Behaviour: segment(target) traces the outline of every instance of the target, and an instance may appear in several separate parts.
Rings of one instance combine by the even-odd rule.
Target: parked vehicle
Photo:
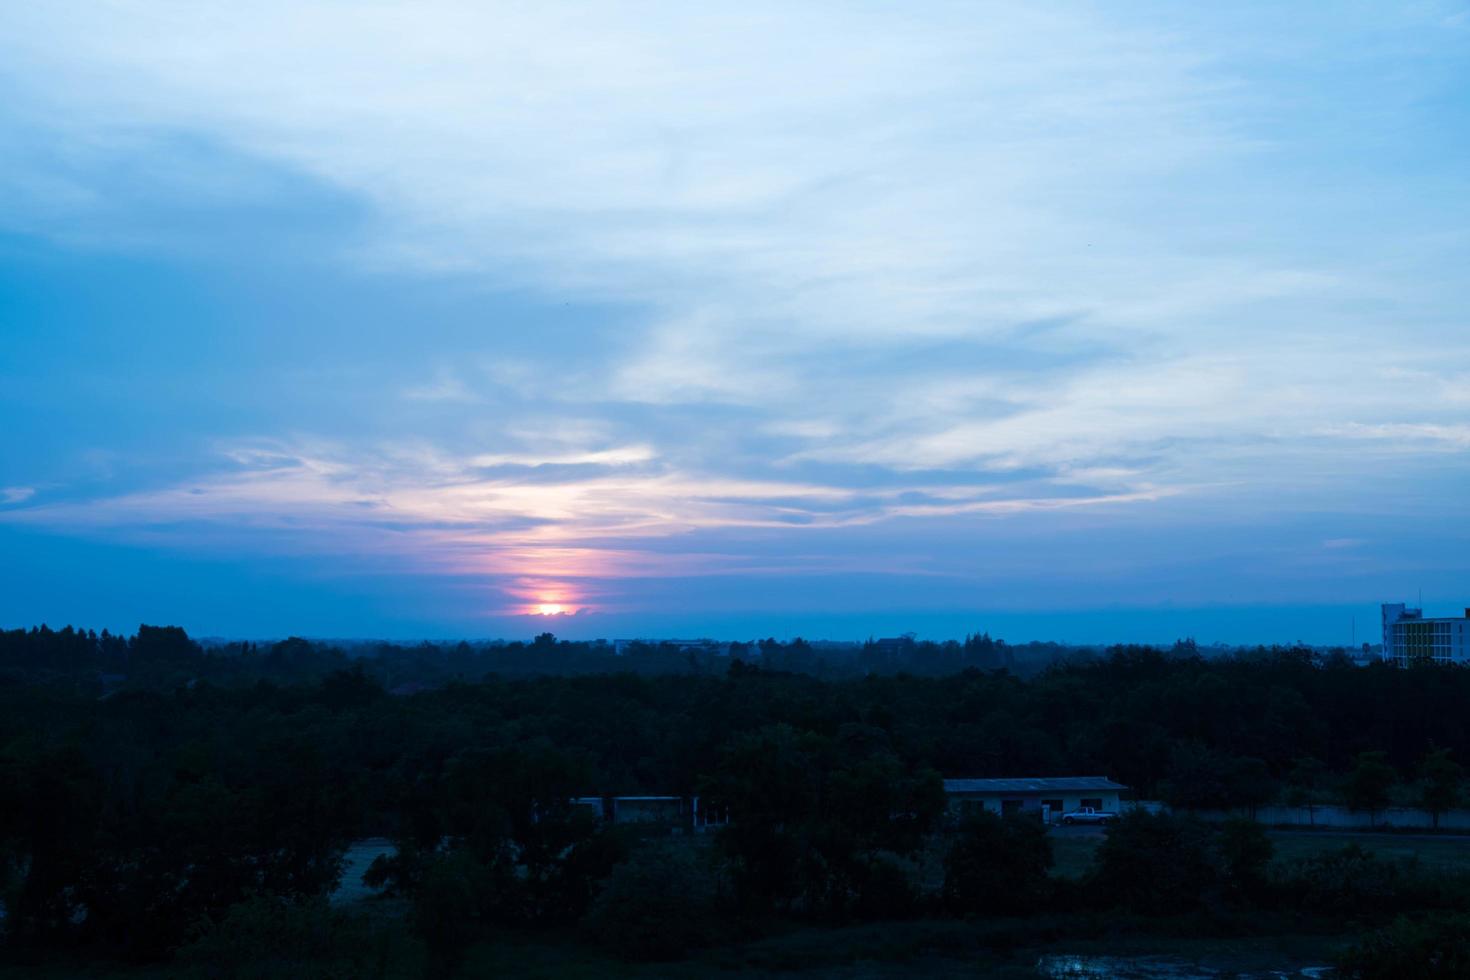
[[[1069,826],[1079,824],[1088,824],[1105,826],[1118,818],[1117,812],[1099,810],[1088,806],[1065,812],[1061,817],[1061,824]]]

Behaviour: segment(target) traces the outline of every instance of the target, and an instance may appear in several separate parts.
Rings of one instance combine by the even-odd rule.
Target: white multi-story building
[[[1402,666],[1424,661],[1443,663],[1470,664],[1470,607],[1459,617],[1424,617],[1422,610],[1401,604],[1382,604],[1383,659]]]

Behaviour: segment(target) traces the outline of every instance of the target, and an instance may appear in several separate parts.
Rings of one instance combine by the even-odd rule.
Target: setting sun
[[[551,616],[563,614],[566,608],[561,604],[557,603],[542,603],[537,605],[536,610],[537,614],[544,616]]]

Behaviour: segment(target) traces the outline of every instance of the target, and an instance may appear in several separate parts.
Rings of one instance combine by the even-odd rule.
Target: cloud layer
[[[481,576],[504,594],[498,609],[584,597],[587,608],[637,607],[640,579],[847,573],[864,565],[855,529],[897,522],[907,530],[893,574],[967,576],[948,546],[1012,516],[1043,536],[1064,510],[1163,531],[1186,518],[1196,533],[1246,520],[1273,525],[1324,511],[1390,513],[1408,480],[1427,520],[1453,516],[1467,489],[1470,371],[1467,139],[1444,135],[1463,119],[1465,18],[1455,4],[1389,12],[1241,7],[1234,15],[1091,5],[689,5],[271,4],[118,3],[30,5],[0,17],[0,125],[17,151],[0,164],[0,219],[20,240],[108,261],[259,267],[252,317],[205,303],[150,321],[99,308],[84,329],[97,345],[156,346],[178,371],[241,394],[238,411],[157,425],[178,451],[120,449],[123,429],[94,428],[42,461],[0,469],[0,521],[76,534],[172,546],[339,556],[344,574],[381,562],[422,575]],[[38,306],[25,328],[44,366],[2,364],[18,390],[43,390],[63,355]],[[197,394],[163,386],[139,397],[182,417]],[[348,298],[358,282],[396,299],[378,306]],[[990,560],[1024,563],[1014,540]],[[271,268],[307,270],[288,286]],[[109,477],[81,464],[107,457]]]

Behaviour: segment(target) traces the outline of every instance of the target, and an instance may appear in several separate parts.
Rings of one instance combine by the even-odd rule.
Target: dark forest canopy
[[[0,684],[21,704],[65,703],[69,714],[98,699],[132,703],[124,694],[162,698],[180,710],[202,703],[224,711],[244,703],[305,698],[313,703],[346,688],[384,712],[471,717],[488,731],[512,717],[519,736],[547,734],[564,747],[595,751],[603,743],[587,734],[606,724],[645,741],[649,759],[675,735],[715,745],[730,732],[780,722],[830,733],[847,722],[881,726],[907,761],[934,766],[948,775],[995,776],[1066,772],[1106,772],[1149,796],[1157,795],[1182,747],[1206,753],[1190,769],[1259,759],[1274,779],[1285,779],[1302,757],[1317,760],[1329,771],[1346,771],[1359,752],[1384,750],[1395,768],[1409,774],[1430,744],[1470,757],[1470,727],[1461,708],[1470,692],[1470,672],[1453,668],[1402,670],[1295,647],[1255,648],[1207,658],[1188,640],[1166,648],[1116,646],[1099,651],[1043,645],[1016,648],[982,634],[943,644],[909,641],[891,649],[871,642],[850,651],[819,651],[803,641],[737,644],[727,656],[642,644],[615,656],[609,644],[559,641],[547,632],[529,643],[369,645],[355,651],[294,638],[267,645],[247,642],[201,646],[176,627],[141,626],[134,637],[47,627],[0,632]],[[603,759],[598,783],[608,791],[659,791],[692,781],[661,766],[646,775]],[[102,717],[123,709],[101,704],[84,710]]]
[[[720,893],[747,913],[833,917],[909,915],[924,901],[985,905],[967,884],[924,900],[892,862],[916,862],[941,829],[941,778],[1104,774],[1183,810],[1336,800],[1371,809],[1404,798],[1447,808],[1460,798],[1459,760],[1470,759],[1470,671],[1452,667],[1401,669],[1290,647],[1206,657],[1190,645],[1061,652],[1023,675],[1004,666],[1006,646],[985,636],[950,645],[914,645],[877,669],[877,644],[855,651],[840,670],[807,644],[762,644],[746,659],[648,647],[623,654],[543,636],[529,644],[380,647],[360,655],[303,640],[201,647],[178,629],[142,627],[134,637],[41,629],[0,633],[0,862],[8,931],[20,942],[96,948],[149,959],[176,947],[201,923],[262,895],[297,901],[323,896],[337,880],[346,843],[361,836],[391,836],[401,856],[377,876],[391,891],[422,903],[465,889],[483,897],[476,922],[569,923],[586,914],[627,849],[562,806],[576,795],[700,794],[733,817],[718,839]],[[986,866],[985,849],[1022,846],[996,830],[978,827],[974,854],[954,852],[951,873]],[[618,889],[658,889],[657,876],[625,872]],[[1222,894],[1242,886],[1210,870]],[[1042,854],[1014,872],[1047,865]]]
[[[277,682],[309,682],[354,665],[388,690],[405,693],[454,681],[475,681],[489,674],[507,676],[636,673],[723,674],[734,659],[773,670],[839,680],[875,674],[949,675],[968,669],[1003,669],[1026,678],[1060,662],[1099,658],[1120,650],[1149,650],[1138,646],[1096,646],[1042,642],[1013,643],[978,632],[960,640],[930,641],[908,635],[853,643],[766,639],[742,641],[697,640],[567,641],[546,632],[529,641],[423,642],[408,645],[381,641],[320,641],[293,637],[276,641],[195,641],[180,628],[142,625],[132,637],[68,627],[57,630],[44,626],[0,631],[0,679],[40,681],[62,678],[93,679],[109,690],[124,686],[155,688],[183,681],[207,680],[227,684],[267,679]],[[1287,650],[1304,656],[1349,657],[1346,648],[1317,649],[1301,647],[1201,648],[1187,638],[1166,649],[1174,657],[1238,655],[1267,656]]]

